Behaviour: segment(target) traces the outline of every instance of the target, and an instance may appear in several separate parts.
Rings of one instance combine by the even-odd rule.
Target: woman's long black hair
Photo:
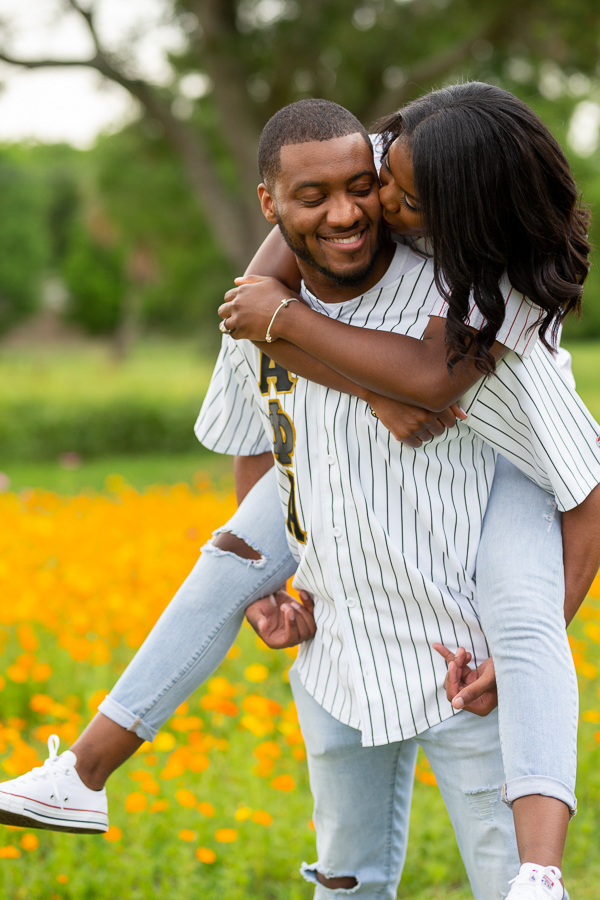
[[[385,150],[398,138],[407,142],[412,154],[415,186],[423,219],[424,233],[432,238],[436,285],[449,302],[446,330],[449,368],[469,355],[486,375],[494,370],[494,361],[489,351],[505,316],[505,304],[498,284],[505,271],[512,285],[541,308],[540,337],[547,347],[567,312],[580,312],[583,283],[588,273],[588,212],[580,205],[578,192],[566,159],[557,141],[529,107],[509,92],[488,84],[473,82],[450,86],[427,94],[377,123],[374,130],[383,135]],[[487,323],[475,337],[466,325],[471,293]]]

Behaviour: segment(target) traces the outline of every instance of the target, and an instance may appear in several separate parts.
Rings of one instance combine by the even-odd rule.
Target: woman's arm
[[[300,291],[301,277],[295,255],[282,237],[280,229],[276,225],[264,240],[247,267],[245,275],[269,276],[276,279],[296,294]]]
[[[457,417],[463,418],[464,414],[458,409],[445,409],[438,414],[422,407],[381,396],[356,383],[285,339],[272,344],[256,342],[257,346],[278,363],[288,370],[307,379],[338,391],[356,396],[369,404],[383,424],[395,438],[415,448],[454,425]],[[300,275],[295,256],[282,238],[280,230],[276,226],[266,238],[248,266],[247,273],[257,273],[274,277],[285,286],[288,297],[297,293],[300,288]]]
[[[416,339],[403,335],[352,326],[324,316],[302,303],[292,303],[278,313],[271,328],[271,336],[289,341],[357,384],[375,393],[434,411],[444,410],[458,399],[483,376],[471,360],[462,361],[451,374],[446,364],[445,318],[431,317],[422,339]],[[290,296],[289,290],[272,278],[253,277],[235,280],[238,286],[226,295],[226,302],[218,311],[237,339],[263,340],[274,313],[282,299]],[[496,341],[491,351],[496,360],[500,359],[506,348]]]
[[[439,436],[446,428],[453,427],[457,418],[465,419],[466,415],[457,404],[440,412],[433,412],[427,409],[383,396],[377,394],[357,385],[328,366],[287,341],[281,340],[274,343],[255,342],[256,346],[281,366],[297,375],[340,392],[356,396],[368,403],[378,418],[396,439],[412,447],[418,447],[435,436]]]

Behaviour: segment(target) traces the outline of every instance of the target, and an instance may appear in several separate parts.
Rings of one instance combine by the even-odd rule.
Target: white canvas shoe
[[[41,767],[35,767],[29,772],[12,780],[0,783],[0,823],[57,831],[88,834],[102,833],[108,830],[107,798],[105,789],[98,791],[91,790],[82,782],[75,768],[77,757],[70,749],[58,756],[59,739],[55,734],[48,738],[49,757]]]
[[[561,900],[566,895],[561,881],[562,873],[557,867],[545,867],[530,863],[525,863],[520,867],[519,874],[510,883],[512,887],[505,900]]]

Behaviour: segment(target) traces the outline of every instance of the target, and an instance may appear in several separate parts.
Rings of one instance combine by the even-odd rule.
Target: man
[[[475,897],[503,897],[509,872],[518,870],[511,816],[497,803],[502,776],[496,717],[454,716],[442,693],[446,667],[430,650],[434,642],[466,645],[477,663],[488,655],[476,612],[473,577],[474,559],[494,461],[492,450],[464,425],[417,451],[395,446],[363,401],[294,376],[292,361],[277,366],[262,350],[244,341],[225,344],[197,426],[198,437],[214,451],[244,453],[264,451],[272,442],[291,549],[299,564],[295,584],[315,596],[316,638],[302,646],[291,679],[306,744],[314,798],[319,861],[303,871],[317,886],[315,897],[325,897],[328,889],[352,889],[360,896],[394,897],[405,853],[413,768],[418,744],[424,745],[450,813]],[[407,247],[394,247],[381,237],[376,175],[368,137],[354,116],[323,101],[302,101],[281,111],[266,125],[259,150],[262,212],[278,226],[295,255],[305,284],[304,298],[314,309],[353,324],[422,336],[435,296],[431,269]],[[286,316],[285,304],[275,314]]]

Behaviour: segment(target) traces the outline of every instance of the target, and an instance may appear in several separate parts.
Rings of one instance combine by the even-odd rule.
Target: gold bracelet
[[[275,311],[269,324],[266,334],[265,341],[269,343],[273,341],[271,334],[271,328],[276,317],[278,313],[283,307],[287,307],[290,302],[299,302],[298,298],[291,298],[287,299],[283,299],[280,304]]]

